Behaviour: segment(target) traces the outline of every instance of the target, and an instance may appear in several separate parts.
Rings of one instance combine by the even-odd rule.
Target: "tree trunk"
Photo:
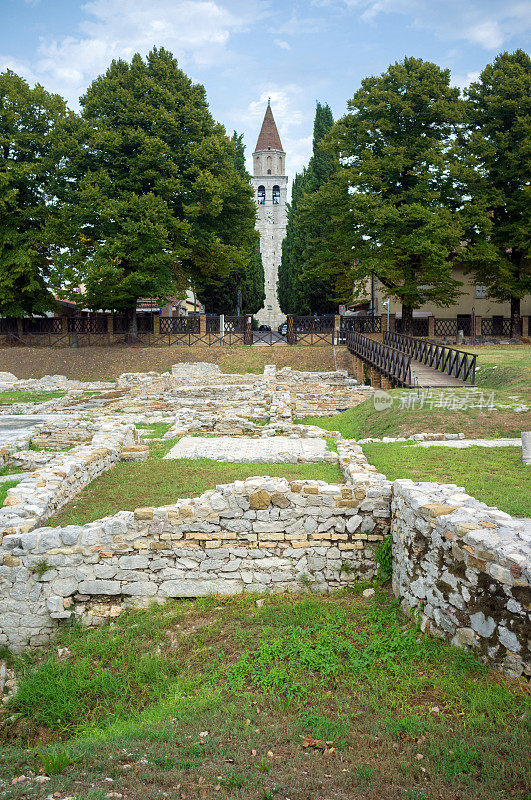
[[[510,333],[510,338],[518,338],[520,335],[521,327],[520,304],[520,299],[516,297],[512,297],[510,302],[511,306]]]
[[[134,304],[128,309],[127,309],[125,313],[127,324],[127,328],[126,341],[131,343],[138,341],[137,315],[136,310],[136,300]]]
[[[409,336],[413,336],[413,307],[410,305],[402,304],[402,320],[401,333]]]

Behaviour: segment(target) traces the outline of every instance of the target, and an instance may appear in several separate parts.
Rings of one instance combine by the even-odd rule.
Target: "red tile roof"
[[[261,150],[274,149],[283,151],[282,145],[273,115],[270,104],[268,103],[263,122],[256,146],[256,151]]]

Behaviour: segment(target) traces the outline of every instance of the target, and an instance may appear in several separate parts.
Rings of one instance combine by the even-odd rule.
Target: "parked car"
[[[258,329],[258,332],[271,332],[271,327],[267,325],[263,324],[265,325],[260,325]]]
[[[280,335],[285,336],[287,333],[287,326],[288,328],[287,322],[284,322],[279,325],[277,330]]]

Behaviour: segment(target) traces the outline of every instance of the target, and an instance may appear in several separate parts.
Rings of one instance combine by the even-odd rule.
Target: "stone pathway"
[[[300,461],[312,462],[321,461],[337,461],[337,454],[327,450],[325,439],[309,439],[291,438],[283,436],[260,438],[225,436],[211,437],[197,437],[183,436],[164,458],[169,459],[188,458],[192,459],[207,458],[219,461],[245,463],[296,463]]]
[[[472,439],[448,440],[415,442],[416,446],[427,447],[433,446],[452,447],[461,449],[472,446],[493,447],[508,447],[513,446],[521,447],[521,438],[501,438],[499,439]]]
[[[0,446],[14,441],[33,431],[36,425],[50,419],[49,415],[38,416],[36,415],[4,415],[0,417]]]

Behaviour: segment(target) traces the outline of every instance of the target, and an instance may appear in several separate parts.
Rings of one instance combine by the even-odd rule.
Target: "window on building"
[[[273,195],[272,193],[273,200],[273,204],[279,204],[280,202],[280,188],[278,185],[274,185],[273,188]]]
[[[261,185],[258,188],[258,204],[265,204],[265,186]]]
[[[271,173],[271,169],[268,169],[267,172],[268,175],[272,174]]]

